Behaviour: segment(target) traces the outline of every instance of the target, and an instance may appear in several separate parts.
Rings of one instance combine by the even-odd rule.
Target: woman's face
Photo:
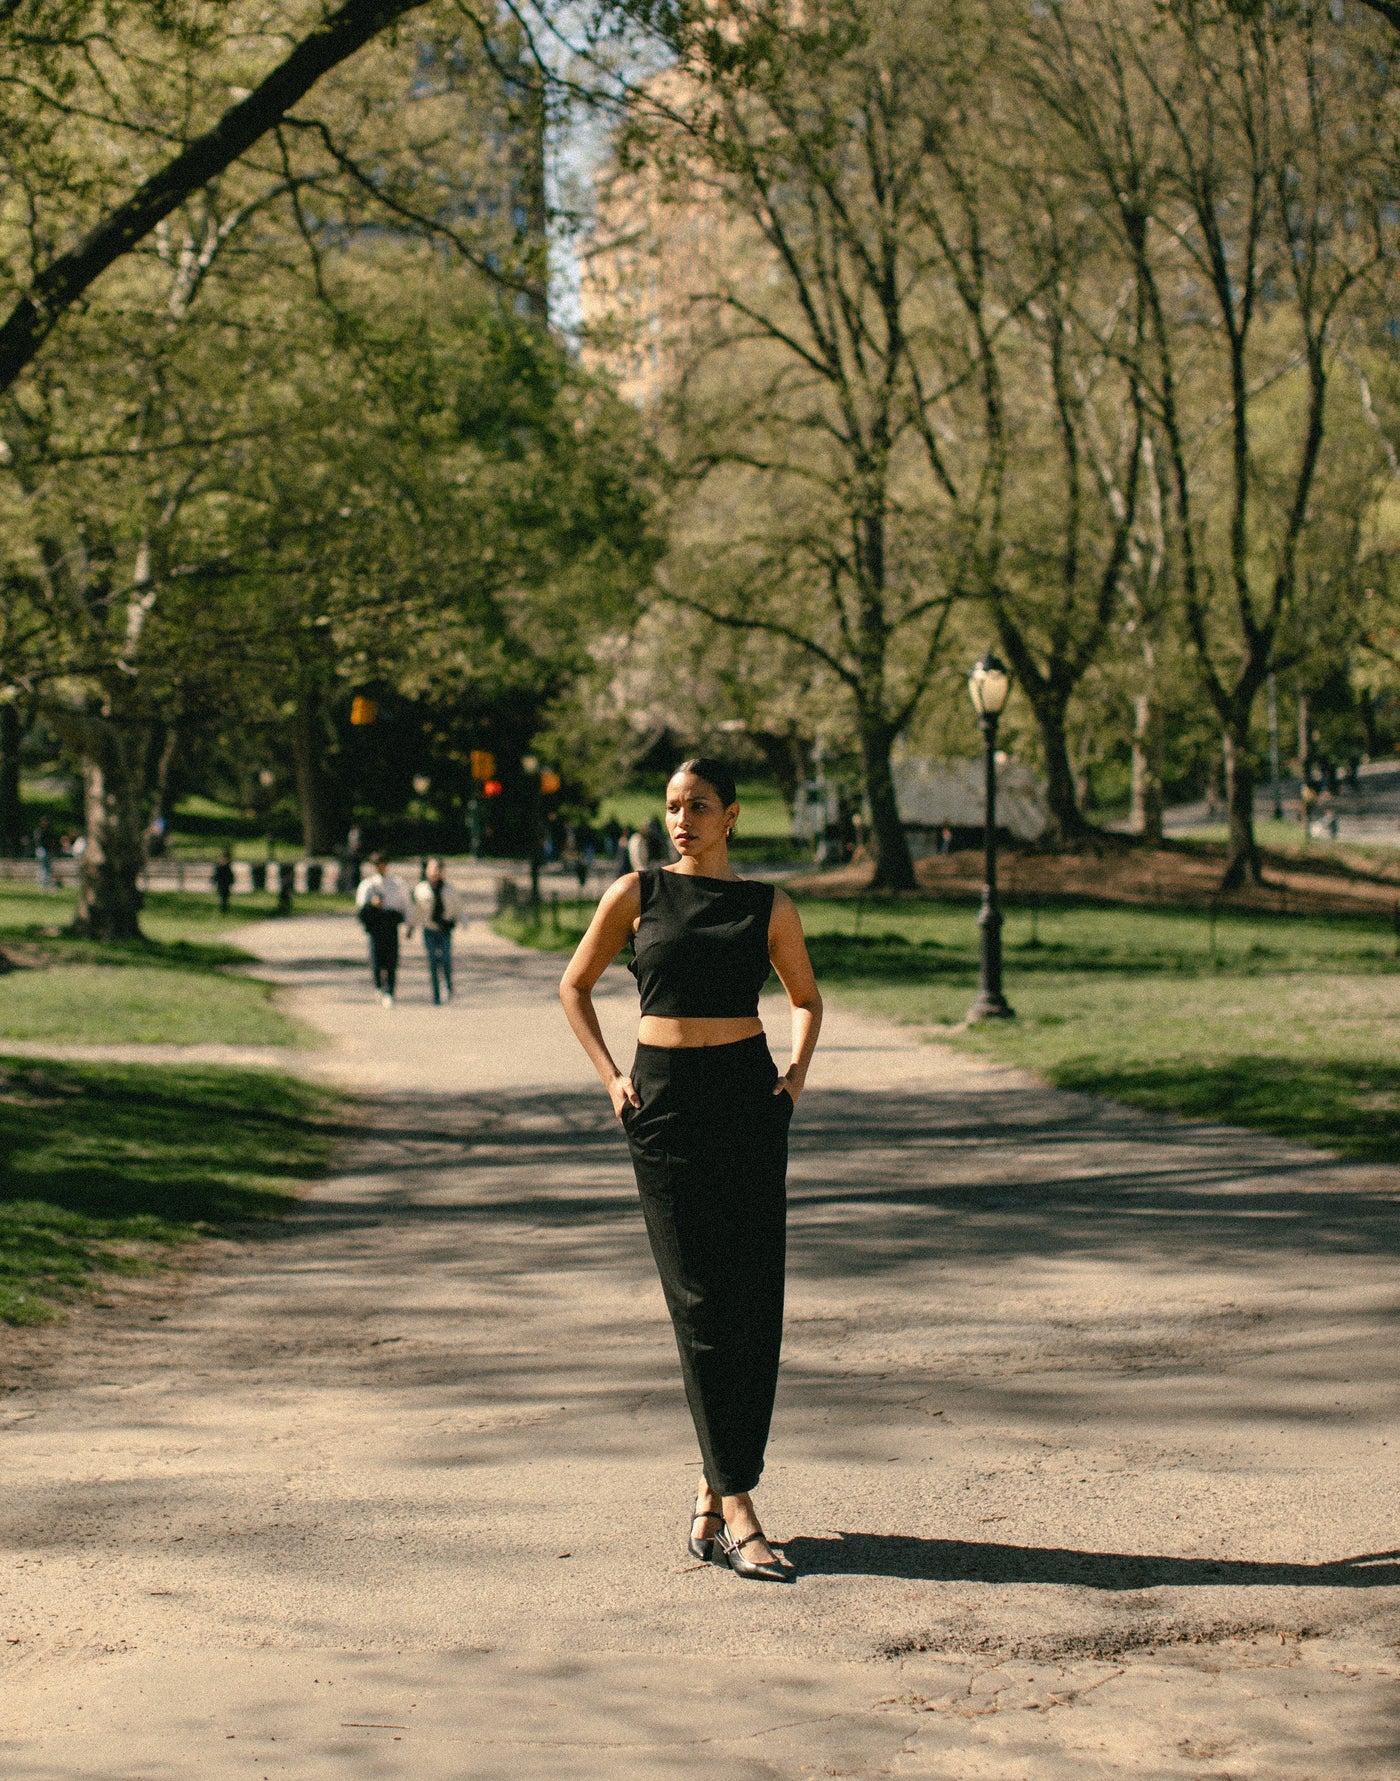
[[[692,773],[677,773],[669,782],[666,795],[666,826],[672,842],[682,857],[695,857],[724,842],[728,830],[740,810],[737,802],[727,808],[721,802],[719,794],[712,785]]]

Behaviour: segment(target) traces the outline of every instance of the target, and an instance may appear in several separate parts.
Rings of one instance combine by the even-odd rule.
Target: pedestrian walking
[[[597,850],[597,835],[585,817],[575,824],[573,842],[573,862],[580,895],[585,891]]]
[[[388,857],[381,853],[373,856],[356,892],[356,908],[369,939],[371,969],[375,988],[380,992],[382,1005],[390,1008],[394,1003],[399,953],[399,927],[404,924],[411,933],[413,905],[403,881],[389,871]]]
[[[430,859],[425,862],[423,875],[414,890],[414,900],[423,935],[430,975],[433,1005],[441,1005],[443,999],[450,1003],[453,995],[452,954],[452,934],[460,915],[460,898],[456,890],[445,878],[441,859]]]
[[[230,899],[234,884],[234,871],[231,850],[225,846],[212,872],[212,885],[218,899],[221,915],[229,914]]]
[[[625,1130],[647,1229],[676,1336],[685,1388],[704,1464],[689,1533],[689,1551],[704,1562],[720,1556],[740,1577],[785,1582],[795,1573],[765,1538],[750,1496],[762,1473],[777,1381],[783,1317],[788,1126],[817,1042],[823,1009],[795,905],[782,889],[736,876],[727,851],[739,810],[733,774],[721,761],[703,757],[682,763],[667,786],[666,822],[679,862],[626,875],[608,889],[562,980],[560,994],[570,1024],[597,1071]],[[638,1047],[629,1072],[615,1064],[602,1033],[591,993],[607,967],[630,940],[641,999]],[[792,1060],[781,1076],[769,1053],[757,1004],[772,963],[792,1004]]]
[[[33,849],[36,862],[39,888],[46,891],[55,888],[55,881],[52,869],[52,860],[54,845],[53,833],[48,817],[40,817],[35,833]]]
[[[640,829],[634,829],[629,833],[626,844],[626,855],[631,871],[645,871],[652,862],[651,842],[647,833]]]

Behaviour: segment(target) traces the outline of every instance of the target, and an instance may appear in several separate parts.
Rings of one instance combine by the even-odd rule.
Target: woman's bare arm
[[[795,1102],[800,1097],[822,1025],[823,1004],[810,961],[799,914],[789,894],[776,888],[769,930],[769,956],[792,1004],[792,1054],[788,1070],[779,1079],[774,1092],[788,1091]]]
[[[592,999],[593,988],[631,936],[641,910],[639,874],[630,872],[609,888],[601,898],[590,926],[578,945],[560,982],[560,999],[570,1025],[609,1094],[618,1118],[624,1104],[641,1105],[630,1078],[619,1069],[605,1042]]]

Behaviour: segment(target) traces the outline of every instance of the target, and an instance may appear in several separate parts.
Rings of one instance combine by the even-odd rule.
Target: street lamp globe
[[[980,717],[998,717],[1004,708],[1010,689],[1010,677],[1007,668],[994,653],[990,651],[971,668],[968,679],[969,694],[975,709]]]

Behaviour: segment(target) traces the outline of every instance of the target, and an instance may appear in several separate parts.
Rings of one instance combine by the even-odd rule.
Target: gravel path
[[[364,1095],[367,1126],[286,1227],[258,1244],[222,1246],[175,1300],[83,1320],[9,1376],[0,1404],[0,1775],[7,1781],[459,1781],[910,1776],[965,1781],[1081,1781],[1082,1776],[1393,1779],[1400,1771],[1400,1560],[1392,1452],[1400,1447],[1393,1336],[1398,1301],[1393,1170],[1349,1166],[1254,1135],[1147,1118],[924,1044],[900,1029],[837,1011],[794,1127],[790,1332],[762,1509],[803,1573],[796,1588],[764,1588],[688,1563],[682,1545],[695,1453],[620,1135],[551,998],[560,961],[508,947],[477,921],[463,935],[460,1001],[432,1010],[415,949],[397,1009],[374,1004],[352,921],[312,917],[252,931],[292,1010],[332,1040],[288,1063]],[[611,973],[602,1008],[621,1045],[635,1007],[629,978]]]

